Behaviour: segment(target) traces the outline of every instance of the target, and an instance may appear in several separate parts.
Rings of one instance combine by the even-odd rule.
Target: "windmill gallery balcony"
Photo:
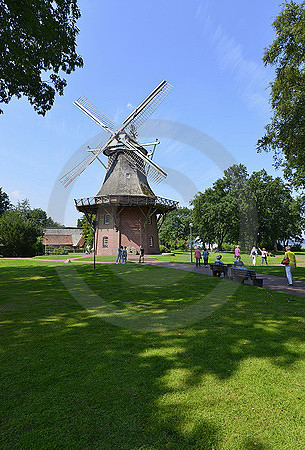
[[[95,213],[98,207],[102,205],[105,206],[144,206],[155,207],[157,213],[161,213],[168,212],[177,208],[179,202],[172,200],[160,197],[133,196],[129,195],[109,195],[105,196],[99,196],[83,198],[74,200],[76,208],[81,212],[91,213]]]

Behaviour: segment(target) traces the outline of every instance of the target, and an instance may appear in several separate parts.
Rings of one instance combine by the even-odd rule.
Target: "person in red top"
[[[196,267],[200,267],[200,265],[201,253],[199,249],[196,249],[194,254],[196,261]]]

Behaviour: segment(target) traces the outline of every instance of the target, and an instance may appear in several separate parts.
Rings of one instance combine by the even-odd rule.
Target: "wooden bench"
[[[263,285],[263,278],[261,278],[257,277],[257,275],[255,271],[251,270],[234,267],[230,267],[228,270],[228,278],[239,282],[244,283],[245,280],[249,279],[252,281],[252,285],[255,286],[262,287]]]
[[[220,277],[223,272],[225,278],[228,278],[228,266],[224,264],[209,264],[211,271],[212,269],[213,276],[217,276]]]

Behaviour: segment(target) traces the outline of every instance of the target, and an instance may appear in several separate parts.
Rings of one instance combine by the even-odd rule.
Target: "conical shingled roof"
[[[142,196],[156,198],[156,197],[149,185],[146,176],[134,167],[127,159],[123,151],[119,151],[114,154],[113,158],[109,159],[110,166],[107,172],[102,186],[97,196],[118,195],[129,196]]]

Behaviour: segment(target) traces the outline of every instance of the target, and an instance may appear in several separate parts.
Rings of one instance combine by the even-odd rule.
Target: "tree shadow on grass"
[[[2,320],[0,324],[2,355],[1,385],[4,389],[2,426],[4,439],[1,447],[86,448],[223,448],[225,429],[221,415],[218,419],[208,412],[223,406],[217,403],[217,395],[205,396],[200,404],[192,398],[208,388],[207,381],[216,378],[218,386],[235,376],[244,360],[269,360],[272,365],[289,371],[300,356],[300,352],[289,347],[288,342],[302,342],[304,325],[302,299],[289,303],[286,296],[242,285],[224,306],[192,327],[158,333],[143,333],[116,327],[97,318],[81,308],[62,285],[54,267],[40,264],[2,268],[0,287],[4,299],[1,303]],[[109,283],[113,278],[107,267],[100,266],[97,283]],[[148,292],[152,297],[161,290],[153,286],[138,286],[142,292]],[[178,296],[180,279],[172,292],[173,297]],[[255,442],[245,434],[242,442]],[[192,287],[197,290],[195,274]],[[270,448],[261,442],[259,448]],[[208,283],[220,281],[211,278]]]

